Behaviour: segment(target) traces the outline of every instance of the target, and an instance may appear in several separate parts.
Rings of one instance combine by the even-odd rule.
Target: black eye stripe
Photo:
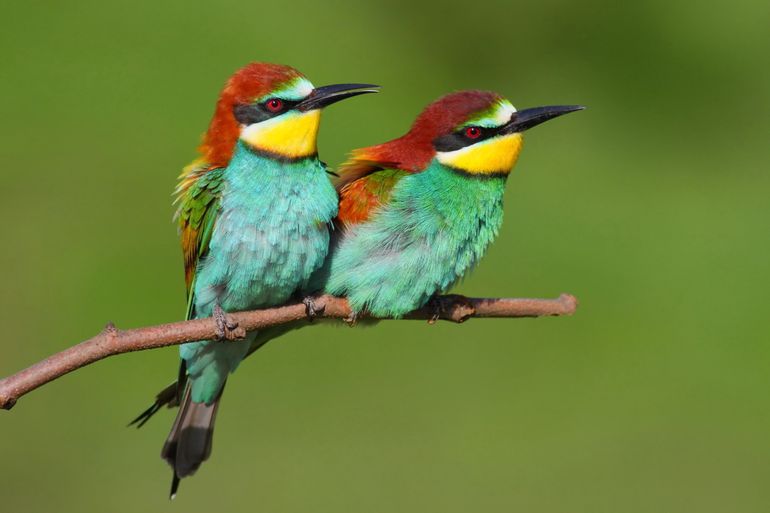
[[[293,109],[301,102],[299,101],[287,100],[279,98],[283,103],[283,108],[277,112],[273,112],[268,109],[265,104],[274,98],[269,98],[268,100],[259,103],[243,104],[238,104],[233,107],[233,113],[236,120],[241,124],[248,125],[264,121]]]
[[[244,125],[248,125],[264,121],[272,117],[274,114],[264,110],[259,105],[249,104],[238,104],[233,107],[233,114],[238,123]]]
[[[470,127],[464,127],[458,131],[436,138],[432,143],[437,152],[446,152],[458,150],[489,138],[497,134],[499,130],[498,128],[489,128],[476,126],[481,132],[480,136],[473,138],[469,138],[466,134],[466,129]]]

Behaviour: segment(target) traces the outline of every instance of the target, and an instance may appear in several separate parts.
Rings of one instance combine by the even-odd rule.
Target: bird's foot
[[[324,305],[317,306],[313,296],[306,296],[301,300],[305,307],[305,311],[308,321],[312,323],[316,316],[324,313],[325,307]]]
[[[219,304],[215,304],[213,311],[213,316],[216,327],[216,331],[215,340],[219,341],[240,339],[244,337],[245,333],[243,329],[238,329],[239,327],[238,323],[231,319],[229,315],[223,310]]]
[[[435,295],[431,297],[426,306],[432,310],[432,314],[428,321],[428,324],[434,324],[438,320],[444,318],[452,320],[456,322],[463,322],[475,313],[475,308],[465,296],[454,294],[449,295]]]
[[[441,295],[433,295],[429,300],[426,306],[432,311],[431,317],[428,320],[428,324],[433,325],[441,316],[441,315],[445,310],[445,305]]]
[[[353,327],[356,325],[358,318],[359,313],[355,311],[351,311],[351,314],[347,317],[343,319],[343,322],[347,323],[349,327]]]

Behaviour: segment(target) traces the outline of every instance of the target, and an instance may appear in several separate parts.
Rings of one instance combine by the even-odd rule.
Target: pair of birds
[[[298,70],[282,65],[252,62],[231,76],[217,102],[215,113],[199,149],[200,157],[183,170],[176,193],[188,296],[187,319],[215,317],[221,340],[232,327],[225,312],[271,307],[319,291],[347,297],[354,313],[366,311],[377,317],[398,317],[426,304],[435,295],[446,291],[476,264],[501,227],[505,181],[516,162],[522,146],[522,132],[549,119],[583,108],[579,106],[550,106],[517,111],[510,102],[496,93],[472,90],[448,94],[426,107],[405,136],[385,143],[353,151],[350,160],[341,167],[334,186],[316,151],[321,109],[341,100],[378,91],[377,85],[341,84],[315,88]],[[214,421],[227,377],[247,355],[290,328],[278,327],[251,333],[241,341],[202,340],[180,346],[181,366],[177,382],[160,392],[154,404],[133,422],[141,426],[164,405],[181,406],[161,454],[173,469],[171,496],[175,495],[181,478],[192,475],[210,455]]]

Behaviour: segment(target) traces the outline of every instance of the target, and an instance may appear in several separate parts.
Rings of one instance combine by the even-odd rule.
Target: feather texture
[[[354,311],[368,310],[375,315],[398,317],[425,304],[433,295],[445,292],[476,264],[497,234],[503,218],[503,196],[506,177],[475,178],[446,167],[434,160],[425,172],[404,176],[395,184],[388,202],[384,204],[365,222],[346,228],[331,258],[325,289],[328,293],[347,296]]]
[[[218,186],[221,196],[217,199],[216,221],[211,228],[207,246],[197,266],[192,287],[191,313],[195,317],[209,317],[217,303],[226,311],[237,311],[277,305],[287,301],[297,290],[305,287],[312,273],[321,266],[327,254],[329,241],[329,224],[337,212],[336,194],[321,163],[314,157],[294,162],[279,162],[253,152],[240,142],[230,163],[222,172]],[[187,372],[192,381],[192,400],[196,402],[211,402],[229,373],[234,370],[247,351],[250,343],[249,339],[225,344],[208,341],[193,342],[180,346],[180,353],[187,365]]]
[[[469,90],[449,94],[432,103],[422,111],[406,134],[388,142],[352,151],[348,160],[338,170],[339,179],[334,183],[340,195],[339,221],[347,226],[367,220],[374,211],[388,199],[390,190],[406,173],[419,173],[426,169],[436,154],[433,143],[438,136],[452,131],[472,117],[491,109],[502,99],[498,94],[486,91]],[[393,174],[391,170],[398,170],[404,173]]]
[[[208,245],[217,215],[219,200],[222,192],[224,167],[199,172],[197,178],[186,187],[179,197],[179,206],[176,214],[178,222],[183,253],[188,302],[187,319],[192,318],[191,307],[193,303],[192,287],[198,263],[208,250]]]

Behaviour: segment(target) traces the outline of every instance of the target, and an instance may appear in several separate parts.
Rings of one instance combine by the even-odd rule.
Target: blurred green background
[[[181,167],[191,160],[222,84],[234,70],[253,59],[293,64],[319,85],[349,80],[383,84],[384,93],[340,104],[326,112],[319,143],[322,158],[337,166],[349,149],[400,136],[423,106],[451,89],[482,88],[500,91],[519,107],[580,102],[590,109],[534,129],[508,187],[504,230],[477,271],[455,290],[470,295],[548,297],[571,291],[582,303],[574,318],[472,321],[464,325],[386,322],[374,329],[319,327],[298,331],[265,348],[232,378],[220,413],[213,458],[167,502],[170,471],[157,455],[173,416],[165,410],[140,431],[124,427],[177,372],[175,348],[118,356],[79,371],[26,396],[12,412],[0,412],[0,510],[7,511],[368,512],[760,512],[770,503],[770,361],[768,311],[770,191],[770,65],[770,2],[746,0],[727,2],[641,1],[445,2],[158,2],[126,2],[4,2],[0,34],[0,215],[4,220],[0,258],[0,310],[3,322],[0,375],[6,375],[96,333],[110,319],[123,329],[182,319],[184,308],[183,278],[170,194]]]

